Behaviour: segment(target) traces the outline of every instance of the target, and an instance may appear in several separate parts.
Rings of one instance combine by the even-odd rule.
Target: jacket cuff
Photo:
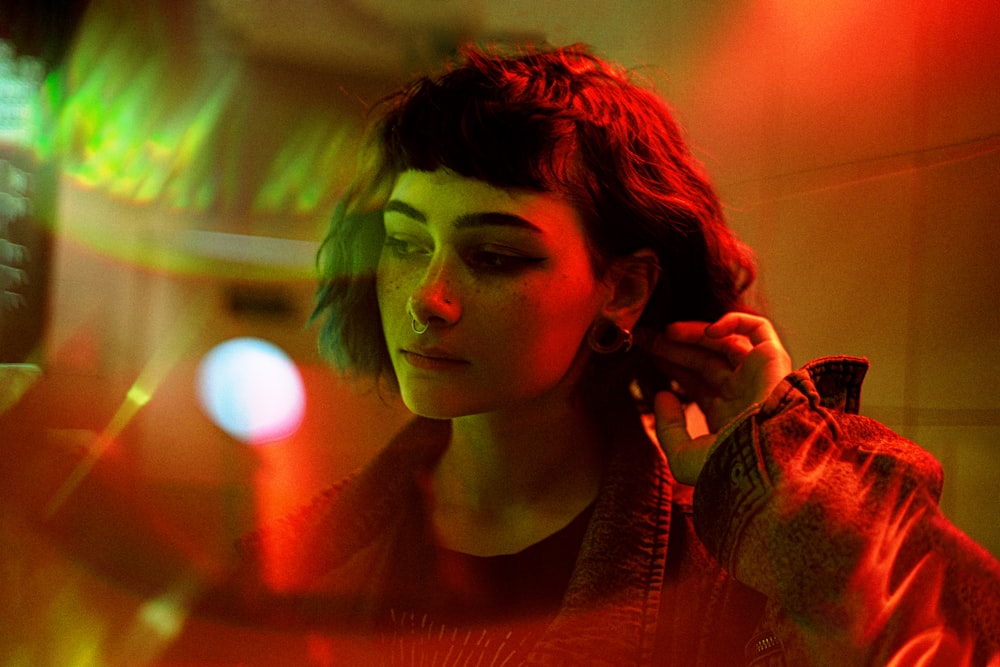
[[[822,415],[828,426],[836,433],[837,427],[836,411],[856,415],[860,406],[861,387],[869,366],[867,359],[854,357],[838,356],[820,358],[805,365],[782,380],[765,400],[752,406],[722,429],[695,486],[694,499],[695,526],[700,539],[725,568],[735,574],[736,566],[735,558],[736,548],[751,518],[759,512],[772,496],[773,481],[762,458],[762,430],[768,421],[792,409],[803,408]],[[776,437],[790,438],[790,434],[776,434]]]

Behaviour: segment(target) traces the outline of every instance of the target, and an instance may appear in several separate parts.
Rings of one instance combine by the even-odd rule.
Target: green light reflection
[[[354,162],[354,142],[359,124],[317,103],[304,110],[260,95],[246,75],[246,63],[204,47],[191,54],[168,40],[177,29],[141,30],[135,16],[128,20],[108,12],[94,12],[87,16],[69,61],[65,90],[51,89],[52,99],[62,99],[56,134],[39,147],[46,151],[62,150],[63,174],[77,187],[103,192],[117,200],[140,206],[159,204],[181,214],[224,214],[229,219],[258,216],[325,217],[337,193],[345,186]],[[283,110],[283,122],[264,128],[256,107],[277,106]],[[260,130],[268,133],[252,164],[246,164],[244,147],[258,141]]]

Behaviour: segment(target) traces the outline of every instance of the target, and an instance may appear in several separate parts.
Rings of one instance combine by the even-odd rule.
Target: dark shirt
[[[436,547],[400,550],[409,556],[400,563],[398,602],[391,607],[391,613],[425,615],[447,625],[468,626],[509,622],[527,618],[536,619],[553,617],[558,610],[567,587],[594,508],[590,506],[559,531],[517,553],[491,556],[477,556]],[[424,558],[413,558],[413,553],[424,553]]]
[[[384,610],[381,660],[390,657],[389,664],[436,664],[446,656],[444,664],[502,664],[523,659],[558,612],[571,577],[593,510],[591,505],[559,531],[517,553],[482,557],[458,552],[430,545],[423,549],[399,550],[398,554],[424,553],[423,559],[410,557],[398,564],[398,590],[393,593],[396,602]]]

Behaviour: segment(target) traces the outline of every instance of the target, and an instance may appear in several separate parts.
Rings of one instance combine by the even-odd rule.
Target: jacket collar
[[[617,429],[612,451],[585,540],[560,612],[533,652],[529,661],[550,665],[554,657],[564,664],[648,664],[652,656],[659,612],[671,517],[672,478],[661,450],[647,438],[638,419],[625,422]]]
[[[590,523],[560,611],[543,634],[529,658],[527,664],[648,664],[653,653],[671,522],[672,478],[661,450],[648,439],[635,415],[615,428],[611,451]],[[388,544],[403,522],[416,520],[412,505],[419,502],[419,473],[434,465],[448,444],[450,423],[418,418],[407,425],[365,470],[346,481],[286,525],[274,539],[282,539],[290,550],[283,553],[292,588],[308,588],[362,553],[376,551]]]

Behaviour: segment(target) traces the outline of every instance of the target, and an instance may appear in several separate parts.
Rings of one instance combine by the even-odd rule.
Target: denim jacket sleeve
[[[930,454],[873,420],[858,415],[861,383],[869,365],[864,359],[839,357],[816,360],[785,378],[766,400],[750,409],[722,431],[695,487],[694,516],[699,538],[734,577],[768,596],[765,622],[783,648],[788,665],[879,665],[894,664],[1000,665],[1000,564],[944,518],[937,505],[942,485],[941,467]]]

